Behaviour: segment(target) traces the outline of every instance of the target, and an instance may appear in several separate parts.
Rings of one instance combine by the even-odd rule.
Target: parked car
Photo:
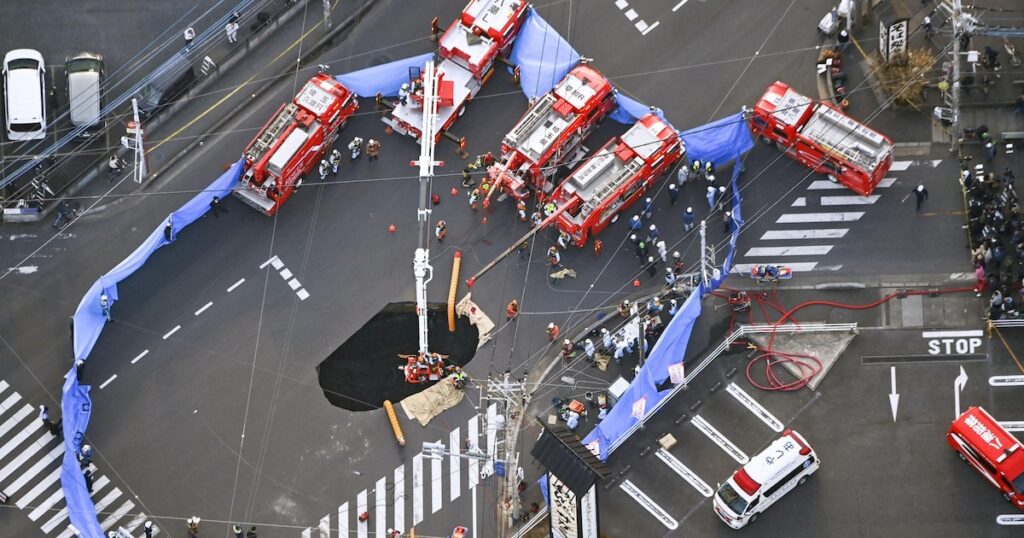
[[[47,124],[46,119],[46,104],[45,64],[42,56],[38,51],[30,49],[16,49],[5,54],[3,65],[3,79],[5,98],[5,126],[9,140],[19,141],[41,139],[45,137]]]
[[[87,127],[79,136],[86,137],[94,135],[104,127],[104,120],[100,114],[104,103],[102,86],[105,74],[103,57],[99,54],[90,52],[82,52],[66,59],[66,80],[71,124],[76,128]]]

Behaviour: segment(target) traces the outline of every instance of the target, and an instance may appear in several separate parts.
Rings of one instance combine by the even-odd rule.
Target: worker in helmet
[[[567,249],[570,239],[571,241],[571,236],[562,230],[559,234],[557,241],[559,247],[563,249]]]
[[[331,166],[327,160],[322,159],[319,164],[318,170],[321,182],[325,182],[328,174],[331,170]]]
[[[715,171],[714,163],[709,160],[704,163],[704,172],[706,176],[713,176]]]
[[[548,256],[549,262],[552,267],[560,267],[560,255],[558,250],[556,246],[551,246],[548,251]]]
[[[558,337],[559,331],[559,327],[554,323],[552,322],[547,325],[546,330],[547,335],[548,335],[550,340],[553,341]]]
[[[527,209],[526,203],[523,201],[519,201],[516,207],[519,218],[522,222],[526,222],[528,220]]]
[[[381,143],[377,140],[371,138],[367,143],[366,149],[369,161],[373,161],[377,159],[381,150]]]
[[[469,203],[472,210],[476,211],[478,208],[478,202],[480,198],[481,194],[479,189],[474,189],[469,196]]]
[[[627,299],[620,304],[618,308],[618,312],[621,316],[625,318],[630,316],[631,305],[629,300]]]
[[[691,162],[691,169],[695,178],[703,176],[704,168],[703,163],[698,159],[696,159]]]
[[[351,160],[357,159],[360,155],[362,151],[363,142],[364,142],[362,138],[357,136],[353,138],[350,142],[347,147],[351,153]]]
[[[440,219],[435,226],[435,235],[438,241],[441,242],[443,241],[447,233],[446,221]]]
[[[564,364],[568,364],[571,360],[574,354],[574,346],[571,340],[567,339],[563,340],[561,355]]]
[[[337,149],[333,149],[329,156],[328,161],[331,166],[332,177],[337,175],[339,169],[342,156],[341,152]]]
[[[409,83],[406,82],[402,84],[398,92],[399,102],[403,107],[407,105],[408,98],[410,91]]]
[[[544,213],[546,217],[550,217],[550,216],[554,215],[557,210],[557,206],[553,202],[549,202],[544,205]]]

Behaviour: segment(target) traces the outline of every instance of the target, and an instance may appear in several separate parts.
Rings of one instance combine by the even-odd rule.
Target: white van
[[[100,131],[104,125],[100,114],[103,104],[102,86],[104,74],[104,64],[103,57],[97,53],[83,52],[66,59],[66,75],[70,122],[75,127],[87,127],[79,136],[88,137]]]
[[[756,516],[798,485],[802,484],[819,468],[819,461],[814,451],[798,433],[787,429],[784,434],[732,475],[725,483],[720,485],[714,497],[713,504],[715,512],[730,527],[738,529],[755,520]]]
[[[45,69],[43,57],[38,51],[30,49],[19,49],[8,52],[5,56],[3,66],[3,78],[5,98],[5,125],[8,138],[15,141],[40,139],[45,138],[47,124],[46,120]]]

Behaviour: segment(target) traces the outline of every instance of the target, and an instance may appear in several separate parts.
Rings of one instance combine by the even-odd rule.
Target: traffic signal
[[[442,442],[423,442],[423,454],[430,458],[439,460],[443,458],[446,450],[445,444]]]

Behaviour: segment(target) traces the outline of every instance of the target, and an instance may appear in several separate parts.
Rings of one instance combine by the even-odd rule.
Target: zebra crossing
[[[37,407],[29,403],[4,380],[0,380],[0,490],[17,509],[27,513],[29,520],[40,527],[42,535],[69,538],[76,534],[70,523],[60,481],[61,465],[65,447],[61,439],[51,434],[37,414]],[[105,532],[121,529],[133,537],[136,530],[142,533],[142,525],[149,517],[144,513],[136,511],[136,504],[105,475],[97,474],[95,465],[89,465],[94,474],[92,495],[101,527]],[[161,530],[154,525],[154,537]]]
[[[476,458],[463,458],[473,450],[463,450],[462,439],[476,440],[480,438],[480,419],[475,414],[466,423],[465,430],[460,426],[450,431],[447,441],[447,456],[440,459],[430,458],[418,453],[408,462],[397,466],[392,472],[376,479],[371,490],[364,489],[338,507],[337,513],[323,516],[316,528],[308,527],[301,532],[301,538],[330,538],[333,534],[340,537],[353,535],[359,538],[374,536],[385,536],[388,528],[405,531],[420,524],[428,517],[442,510],[446,502],[454,502],[464,494],[472,494],[482,479],[493,474],[493,462]],[[495,454],[496,431],[489,426],[485,432],[486,454]],[[497,404],[491,404],[487,409],[487,424],[496,424]],[[370,515],[365,521],[360,518],[361,513]],[[425,512],[429,501],[429,514]]]
[[[866,215],[868,210],[880,200],[898,180],[895,175],[881,179],[874,194],[863,196],[848,194],[830,194],[830,191],[843,191],[847,189],[844,185],[826,180],[815,180],[806,186],[807,193],[802,193],[791,202],[786,212],[777,217],[771,226],[758,239],[758,243],[739,252],[733,270],[737,274],[748,274],[754,264],[774,263],[788,265],[794,272],[827,271],[839,271],[843,265],[824,265],[825,259],[837,246],[836,241],[848,236],[852,226]],[[923,164],[935,167],[942,161],[894,161],[889,172],[903,172],[914,166]],[[812,208],[810,201],[816,202]]]
[[[720,477],[732,472],[736,468],[718,469],[712,480],[704,479],[693,467],[688,465],[666,448],[658,448],[654,453],[655,459],[666,467],[657,467],[655,474],[660,477],[670,477],[674,474],[706,500],[714,495],[714,489],[708,484],[717,483]],[[669,529],[678,529],[678,522],[666,507],[672,508],[677,503],[677,499],[666,499],[664,506],[650,493],[644,491],[630,480],[625,480],[617,487],[623,492]],[[750,461],[748,455],[717,426],[698,413],[688,422],[694,431],[709,439],[734,461],[737,467]],[[783,431],[784,425],[767,409],[749,394],[733,382],[726,387],[726,392],[768,428],[777,434]],[[691,463],[701,463],[702,457],[690,455]]]

